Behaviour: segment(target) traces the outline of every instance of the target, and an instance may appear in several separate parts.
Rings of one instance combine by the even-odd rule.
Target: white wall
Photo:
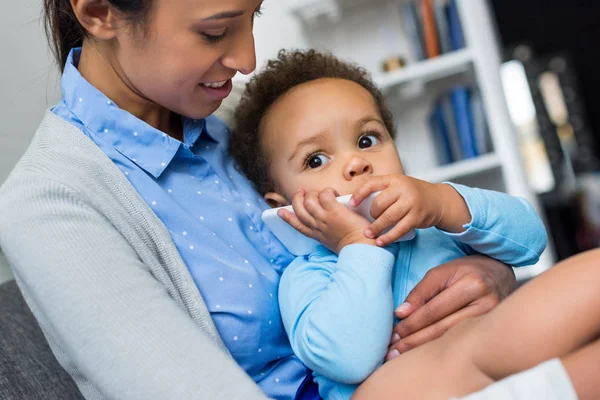
[[[0,128],[0,183],[4,182],[10,171],[26,149],[47,107],[58,100],[58,69],[52,64],[40,17],[41,11],[41,1],[37,0],[10,1],[10,10],[0,14],[0,53],[2,57],[0,64],[0,120],[2,124]]]
[[[19,0],[10,2],[9,10],[0,14],[0,53],[2,57],[0,65],[0,184],[4,181],[28,145],[47,107],[58,100],[58,89],[57,82],[59,74],[51,61],[40,17],[41,5],[40,0]],[[0,283],[8,279],[10,275],[2,253],[0,251]]]
[[[278,51],[282,48],[303,48],[307,46],[307,42],[303,34],[301,26],[297,20],[289,14],[287,10],[292,0],[265,0],[263,4],[263,14],[260,18],[256,20],[254,32],[255,36],[257,60],[257,70],[260,70],[267,60],[276,56]]]

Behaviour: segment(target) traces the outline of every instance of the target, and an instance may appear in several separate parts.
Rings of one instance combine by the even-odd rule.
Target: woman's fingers
[[[398,355],[406,352],[414,348],[429,342],[442,336],[451,328],[461,321],[465,320],[467,318],[482,315],[475,307],[468,307],[460,310],[439,321],[434,324],[403,338],[402,337],[390,346],[385,360],[388,361]]]
[[[485,294],[480,285],[474,284],[469,277],[465,277],[443,289],[429,300],[425,302],[395,326],[394,331],[404,338],[428,327],[459,311],[485,296]],[[410,294],[406,300],[412,304],[415,300],[410,299]],[[487,308],[485,312],[490,311]]]

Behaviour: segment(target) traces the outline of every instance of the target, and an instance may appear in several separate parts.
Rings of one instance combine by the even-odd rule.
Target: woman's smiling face
[[[140,27],[124,23],[127,29],[117,29],[114,59],[124,82],[137,94],[173,112],[192,118],[202,118],[212,114],[231,91],[231,78],[238,72],[249,75],[255,68],[256,63],[253,31],[254,18],[260,12],[261,0],[154,0],[146,21],[146,26]]]

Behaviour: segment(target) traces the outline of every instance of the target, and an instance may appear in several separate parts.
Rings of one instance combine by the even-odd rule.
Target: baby
[[[465,255],[483,254],[514,266],[530,265],[537,261],[546,244],[546,231],[532,208],[525,200],[500,193],[450,183],[434,184],[406,176],[394,141],[395,132],[393,118],[380,93],[363,69],[341,61],[331,55],[312,51],[282,52],[251,80],[237,110],[230,151],[242,169],[273,208],[293,204],[294,213],[280,211],[280,216],[302,233],[317,240],[323,245],[312,254],[296,258],[283,273],[278,294],[283,323],[295,353],[314,374],[323,399],[349,399],[358,385],[382,364],[387,352],[394,321],[393,311],[431,268]],[[373,223],[336,202],[335,196],[353,194],[351,204],[356,205],[375,191],[380,191],[371,208]],[[413,241],[393,242],[414,228],[419,228]]]

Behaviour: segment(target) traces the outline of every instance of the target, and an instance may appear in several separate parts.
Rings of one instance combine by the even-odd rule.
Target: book
[[[425,46],[425,51],[427,58],[433,58],[440,55],[440,50],[438,40],[438,35],[434,10],[433,0],[420,0],[419,4],[422,21],[423,31],[423,35]]]
[[[424,42],[422,34],[416,2],[408,1],[401,4],[402,12],[402,16],[414,54],[416,60],[419,61],[425,59]]]
[[[441,100],[438,100],[435,104],[433,109],[429,117],[429,123],[433,138],[436,155],[439,165],[444,165],[456,161],[453,156],[446,123],[444,116],[444,111],[442,107]]]
[[[489,134],[484,107],[480,91],[477,89],[471,89],[471,110],[472,116],[476,149],[478,154],[485,154],[490,151]]]
[[[460,139],[458,134],[456,121],[454,116],[454,112],[451,99],[449,93],[444,95],[440,98],[440,102],[442,109],[445,123],[447,128],[446,131],[448,135],[448,139],[450,143],[451,152],[453,161],[457,161],[463,158],[461,147]]]
[[[451,47],[450,37],[447,8],[448,0],[435,0],[434,7],[435,20],[436,22],[440,52],[443,54],[452,51],[452,45]]]
[[[448,0],[448,5],[447,7],[450,43],[451,43],[452,50],[456,50],[461,49],[465,47],[464,37],[462,31],[459,14],[457,7],[456,0]]]
[[[471,96],[469,90],[463,86],[457,86],[451,90],[450,95],[453,110],[458,134],[460,140],[462,159],[466,159],[475,157],[479,155],[476,147],[472,113],[470,106]]]

